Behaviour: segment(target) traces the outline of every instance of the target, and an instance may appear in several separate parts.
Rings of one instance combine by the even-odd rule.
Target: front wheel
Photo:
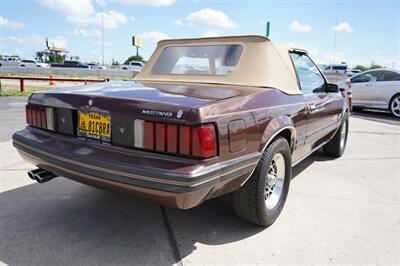
[[[397,94],[392,98],[390,102],[390,106],[389,109],[392,114],[397,117],[400,118],[400,94]]]
[[[286,139],[279,137],[271,143],[262,155],[256,168],[249,180],[238,190],[233,193],[232,197],[233,209],[236,215],[241,218],[255,224],[267,227],[274,223],[283,209],[288,193],[291,176],[291,151],[288,143]]]
[[[341,124],[339,128],[332,139],[326,144],[323,146],[323,150],[326,155],[337,158],[342,156],[346,147],[347,142],[348,132],[349,123],[348,114],[346,113],[343,118]]]

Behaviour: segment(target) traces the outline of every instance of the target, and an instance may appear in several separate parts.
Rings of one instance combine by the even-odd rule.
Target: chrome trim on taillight
[[[136,119],[134,121],[134,146],[138,148],[143,148],[144,146],[144,120]]]
[[[52,108],[48,107],[47,109],[46,107],[46,115],[47,125],[47,129],[53,131],[55,130],[55,126],[54,113],[54,108]]]

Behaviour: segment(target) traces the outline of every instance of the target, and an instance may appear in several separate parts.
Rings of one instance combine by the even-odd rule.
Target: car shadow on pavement
[[[372,121],[379,122],[396,125],[400,125],[400,119],[392,115],[390,112],[386,111],[369,109],[363,109],[361,110],[354,110],[353,114],[351,115],[352,117],[364,119]]]
[[[44,184],[34,184],[1,193],[0,232],[0,261],[9,265],[32,265],[63,264],[130,265],[134,264],[147,265],[172,265],[180,260],[174,254],[174,249],[162,215],[160,206],[144,202],[135,198],[106,191],[88,186],[63,178],[57,178]],[[216,245],[238,241],[263,231],[264,229],[242,221],[234,216],[231,209],[222,198],[211,200],[198,207],[185,211],[165,209],[173,232],[172,240],[178,245],[181,258],[188,256],[196,249],[196,243]]]
[[[325,155],[322,148],[320,148],[320,149],[316,151],[308,157],[299,163],[294,167],[292,169],[292,179],[296,178],[297,176],[310,166],[315,162],[320,161],[331,161],[335,159],[326,155]]]

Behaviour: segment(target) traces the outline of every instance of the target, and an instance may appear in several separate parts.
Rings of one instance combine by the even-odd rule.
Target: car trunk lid
[[[70,109],[91,111],[95,112],[128,115],[137,118],[156,120],[166,120],[180,122],[187,120],[191,109],[241,95],[240,91],[220,86],[150,83],[145,84],[141,83],[126,81],[119,82],[99,83],[47,91],[39,93],[35,93],[31,96],[30,103],[55,107]]]

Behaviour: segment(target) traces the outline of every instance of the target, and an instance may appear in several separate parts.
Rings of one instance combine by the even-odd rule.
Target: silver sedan
[[[365,107],[388,110],[396,117],[400,118],[400,71],[396,70],[382,69],[374,69],[358,74],[350,79],[353,98],[353,105],[355,108]]]

